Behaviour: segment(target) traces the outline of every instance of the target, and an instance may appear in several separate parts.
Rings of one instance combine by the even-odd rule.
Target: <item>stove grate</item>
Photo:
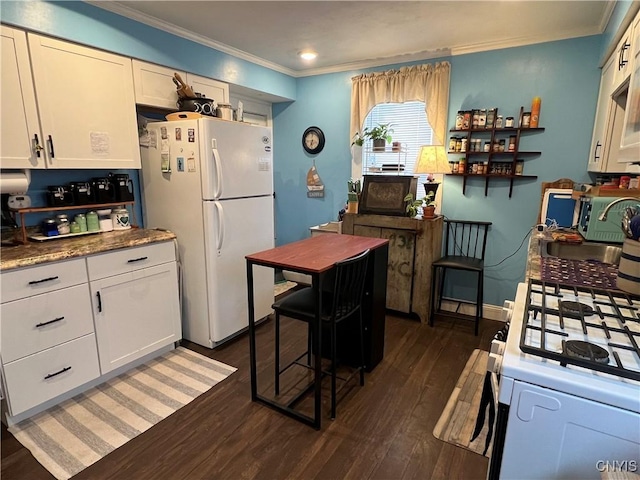
[[[640,371],[626,368],[616,350],[624,350],[634,352],[635,357],[640,361],[640,348],[638,344],[640,333],[632,332],[628,324],[640,325],[640,296],[631,295],[620,291],[612,291],[596,288],[556,283],[530,279],[528,287],[526,313],[521,333],[520,348],[523,352],[557,361],[564,366],[569,364],[631,379],[640,381]],[[608,341],[607,345],[612,351],[615,363],[602,363],[594,359],[571,356],[566,352],[565,341],[569,335],[564,330],[567,322],[576,322],[581,328],[584,336],[588,338],[590,328],[604,332],[606,339],[611,340],[613,333],[622,335],[628,345]],[[574,296],[591,297],[594,306],[592,312],[580,307],[569,315],[563,314],[563,308],[552,308],[546,297],[554,297],[559,306],[564,292],[573,292]],[[562,353],[547,348],[547,335],[562,337]],[[530,330],[539,332],[540,347],[527,343],[527,334]],[[557,317],[560,329],[548,327],[547,316]],[[532,303],[533,294],[541,297],[540,305]],[[532,325],[529,311],[535,321],[540,316],[539,325]],[[624,316],[621,308],[631,312],[631,316]],[[616,326],[606,323],[605,320],[611,320]],[[606,307],[607,313],[599,307]],[[613,313],[607,311],[612,309]]]

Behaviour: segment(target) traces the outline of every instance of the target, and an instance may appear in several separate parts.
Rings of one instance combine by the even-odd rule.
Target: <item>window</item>
[[[401,142],[402,148],[402,153],[389,153],[389,147],[386,153],[373,152],[371,140],[367,139],[363,147],[364,155],[363,173],[368,173],[367,167],[381,167],[386,164],[404,164],[404,170],[399,174],[412,175],[421,145],[433,144],[433,131],[426,118],[424,101],[412,101],[403,103],[385,103],[376,105],[366,117],[364,127],[372,128],[378,124],[391,123],[393,129],[392,140]],[[418,199],[426,195],[422,184],[426,181],[426,173],[419,177],[417,195]]]

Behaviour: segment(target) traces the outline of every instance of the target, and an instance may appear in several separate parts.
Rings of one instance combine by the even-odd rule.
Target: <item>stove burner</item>
[[[583,303],[572,301],[559,301],[559,308],[563,315],[572,318],[581,319],[581,312],[584,317],[590,316],[594,314],[594,309],[590,306]]]
[[[599,346],[588,342],[577,340],[569,340],[565,342],[567,355],[582,359],[591,360],[603,364],[609,364],[609,354],[606,350]]]

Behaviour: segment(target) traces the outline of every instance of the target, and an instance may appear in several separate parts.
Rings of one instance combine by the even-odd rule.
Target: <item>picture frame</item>
[[[412,193],[415,199],[417,188],[418,177],[398,175],[364,175],[363,189],[360,203],[358,209],[358,213],[363,214],[373,214],[397,216],[406,216],[406,203],[404,199],[408,193]]]

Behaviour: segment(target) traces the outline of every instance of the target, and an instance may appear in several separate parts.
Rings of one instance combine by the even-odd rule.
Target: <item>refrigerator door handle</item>
[[[222,255],[221,254],[221,249],[223,244],[224,238],[224,215],[223,208],[220,202],[215,201],[214,204],[216,208],[218,213],[217,217],[218,223],[218,235],[216,247],[218,256]]]
[[[215,186],[214,198],[220,198],[221,195],[222,173],[220,158],[220,155],[216,147],[216,140],[212,138],[212,154],[214,162],[215,172],[216,188]]]

